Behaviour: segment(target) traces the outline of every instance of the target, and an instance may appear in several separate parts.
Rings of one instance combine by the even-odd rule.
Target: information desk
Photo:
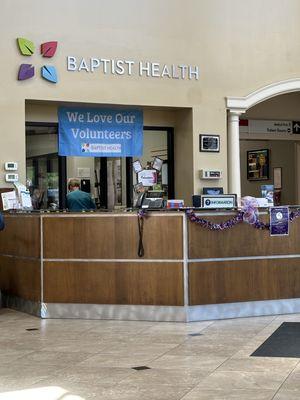
[[[139,234],[137,213],[93,213],[5,214],[6,228],[0,234],[0,280],[3,305],[25,311],[46,318],[77,318],[170,321],[192,321],[285,313],[300,312],[300,219],[295,220],[290,226],[290,235],[286,237],[270,237],[269,232],[256,229],[243,222],[225,231],[211,231],[189,221],[184,212],[150,212],[143,220],[144,224],[143,234],[144,256],[138,257]],[[201,213],[204,218],[214,222],[224,221],[234,216],[232,212]],[[260,220],[269,216],[260,214]]]

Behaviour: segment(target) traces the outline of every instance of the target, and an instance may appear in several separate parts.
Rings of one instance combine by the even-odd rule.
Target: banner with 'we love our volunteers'
[[[59,155],[65,156],[104,157],[138,157],[142,155],[143,147],[143,114],[141,109],[124,109],[92,108],[60,107],[58,111],[59,129]]]

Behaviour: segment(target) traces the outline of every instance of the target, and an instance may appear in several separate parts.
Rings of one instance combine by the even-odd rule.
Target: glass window
[[[157,157],[163,161],[162,168],[157,174],[157,184],[154,186],[164,191],[166,198],[168,198],[168,136],[168,132],[164,130],[144,130],[144,137],[143,156],[139,158],[143,169],[151,169],[155,157]],[[133,183],[136,184],[137,182],[137,175],[133,170]]]
[[[59,208],[59,164],[57,144],[57,126],[40,126],[27,124],[26,127],[26,180],[31,194],[33,206],[34,209],[39,209],[50,208],[54,209]]]

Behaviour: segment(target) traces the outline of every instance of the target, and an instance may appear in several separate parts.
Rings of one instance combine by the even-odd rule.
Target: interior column
[[[241,182],[240,159],[239,131],[239,117],[241,112],[229,110],[228,117],[228,193],[232,194],[236,194],[239,201],[241,195]]]

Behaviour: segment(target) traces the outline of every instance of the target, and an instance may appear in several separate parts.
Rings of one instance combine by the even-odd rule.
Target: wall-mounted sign
[[[292,127],[293,133],[298,134],[300,134],[300,121],[292,121]]]
[[[157,183],[157,171],[153,169],[149,169],[149,170],[144,169],[138,173],[138,183],[142,183],[142,185],[148,187],[148,186],[152,186]]]
[[[201,205],[203,208],[210,209],[231,209],[236,207],[236,195],[234,194],[229,194],[227,195],[201,195]]]
[[[92,57],[87,57],[85,58],[73,56],[67,56],[67,71],[75,71],[89,73],[100,73],[106,75],[136,75],[142,77],[150,77],[187,80],[199,80],[199,67],[185,64],[164,64],[156,62],[127,60],[123,59],[111,59]]]
[[[59,129],[59,155],[65,156],[104,157],[122,157],[141,156],[143,147],[143,115],[141,110],[137,109],[120,109],[98,108],[78,108],[74,107],[70,108],[61,107],[58,111]]]
[[[24,56],[28,57],[32,56],[35,52],[35,44],[28,39],[24,38],[18,38],[17,41],[20,53]],[[19,66],[18,79],[20,81],[22,81],[33,78],[35,74],[35,67],[30,63],[23,63]],[[41,77],[49,82],[53,83],[57,83],[58,79],[56,67],[48,64],[41,67]],[[50,42],[46,42],[41,44],[40,48],[40,52],[41,56],[48,59],[53,57],[55,55],[57,47],[57,41],[52,41]]]
[[[201,134],[200,137],[200,151],[203,152],[219,152],[220,150],[220,136],[218,135],[209,135]]]
[[[240,133],[259,134],[265,133],[268,134],[285,134],[300,133],[300,131],[295,133],[294,129],[297,129],[296,125],[296,121],[293,129],[293,121],[286,121],[274,120],[276,121],[268,120],[240,120]],[[300,124],[299,127],[300,130]]]

